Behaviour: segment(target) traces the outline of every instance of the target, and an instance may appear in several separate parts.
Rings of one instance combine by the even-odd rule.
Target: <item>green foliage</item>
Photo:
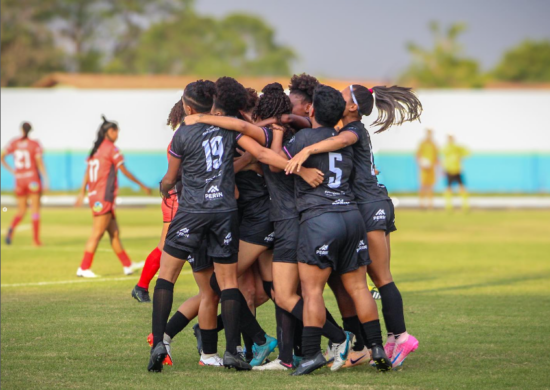
[[[467,29],[464,23],[453,23],[444,33],[437,22],[431,22],[430,29],[434,38],[434,46],[430,49],[423,48],[413,43],[408,43],[408,49],[412,56],[412,62],[401,78],[403,82],[416,84],[421,87],[436,88],[461,87],[481,87],[484,79],[480,73],[479,66],[476,60],[464,57],[462,47],[458,42],[458,36]]]
[[[550,82],[550,40],[543,40],[539,41],[525,40],[524,42],[506,52],[500,62],[494,70],[493,75],[496,79],[500,80],[516,82]]]

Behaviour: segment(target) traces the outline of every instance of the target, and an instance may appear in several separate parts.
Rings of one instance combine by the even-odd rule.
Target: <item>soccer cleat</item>
[[[402,343],[396,343],[396,345],[393,353],[392,364],[393,368],[396,368],[402,365],[404,360],[408,357],[409,354],[413,352],[418,348],[419,344],[418,340],[412,335],[408,335],[407,340]]]
[[[145,263],[144,261],[138,263],[132,262],[130,266],[124,267],[123,266],[123,271],[125,275],[132,275],[134,271],[138,270],[144,267]]]
[[[163,367],[163,363],[165,359],[168,355],[167,351],[163,342],[159,342],[151,351],[150,360],[147,368],[149,372],[162,372]]]
[[[386,355],[382,346],[378,345],[374,345],[371,350],[372,359],[374,363],[374,365],[378,371],[389,371],[392,367],[390,359]]]
[[[277,346],[277,339],[274,338],[265,334],[266,342],[260,346],[255,343],[253,346],[253,358],[250,362],[250,366],[260,366],[269,354],[273,352]]]
[[[374,286],[370,291],[372,295],[375,300],[379,300],[381,299],[381,295],[379,291],[378,291]]]
[[[355,336],[352,332],[345,331],[346,336],[346,340],[340,344],[333,343],[332,347],[334,355],[334,360],[330,368],[332,371],[336,371],[342,367],[347,359],[350,351],[355,341]]]
[[[248,371],[252,369],[251,365],[245,361],[244,355],[241,348],[237,346],[237,353],[233,354],[226,350],[223,357],[223,364],[226,368],[231,369],[229,368],[234,368],[239,371],[244,370],[248,370]]]
[[[293,355],[293,367],[295,368],[299,366],[299,365],[303,359],[303,358],[304,357],[300,356]]]
[[[314,371],[326,365],[327,361],[320,350],[312,359],[302,359],[301,363],[297,368],[291,375],[293,376],[297,376],[309,374]]]
[[[350,351],[348,359],[345,361],[344,368],[357,366],[366,363],[371,359],[369,351],[365,346],[362,351],[356,351],[352,350]]]
[[[387,356],[390,360],[392,360],[395,347],[395,342],[391,343],[389,343],[387,342],[384,346],[384,350]]]
[[[153,345],[153,339],[154,341],[153,335],[151,332],[147,337],[147,341],[150,347],[154,346]]]
[[[199,361],[199,365],[204,366],[209,366],[222,367],[224,366],[223,361],[217,354],[201,354],[201,357]]]
[[[97,275],[90,269],[83,270],[79,267],[76,274],[77,277],[91,278],[95,278],[99,276]]]
[[[275,359],[275,360],[260,366],[255,366],[252,368],[253,370],[264,371],[284,371],[289,370],[293,368],[293,365],[282,362],[279,358]]]
[[[193,326],[193,331],[194,335],[197,340],[197,350],[200,356],[201,354],[202,356],[202,347],[203,349],[202,341],[202,337],[199,324],[198,323]]]
[[[171,356],[171,340],[165,333],[163,343],[164,344],[166,349],[167,355],[163,362],[163,365],[168,365],[172,366],[173,362]],[[151,348],[153,346],[153,342],[154,338],[152,333],[150,333],[147,337],[147,342]]]
[[[331,364],[334,360],[334,354],[333,345],[331,341],[329,341],[327,347],[327,348],[324,353],[324,356],[327,361],[328,364]]]
[[[150,303],[151,301],[149,293],[147,290],[140,287],[136,285],[133,289],[131,293],[131,296],[139,302],[142,303]]]
[[[9,228],[5,238],[5,242],[7,245],[11,245],[12,241],[13,233],[13,229],[11,228]]]

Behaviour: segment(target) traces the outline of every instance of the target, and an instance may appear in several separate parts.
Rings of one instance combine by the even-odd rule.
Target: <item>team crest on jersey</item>
[[[367,244],[365,244],[364,240],[361,240],[358,245],[357,249],[356,250],[357,253],[361,251],[366,250],[368,249]]]
[[[192,264],[193,263],[195,259],[194,260],[194,256],[193,254],[189,254],[188,258],[187,259],[188,263]]]
[[[100,201],[96,201],[94,204],[93,208],[92,208],[94,212],[99,212],[103,209],[103,205]]]
[[[189,236],[189,229],[187,228],[182,228],[177,232],[177,236],[180,237],[188,238]]]
[[[28,186],[29,190],[33,192],[35,192],[39,190],[39,183],[37,182],[31,182]]]
[[[265,243],[266,242],[269,242],[270,243],[274,241],[274,232],[271,232],[269,235],[264,238]]]
[[[384,220],[386,219],[386,215],[384,210],[383,209],[379,209],[373,218],[373,220],[377,221],[380,220]]]
[[[316,254],[319,255],[324,256],[328,255],[329,244],[328,246],[328,244],[324,244],[326,245],[323,245],[316,250]]]
[[[223,194],[219,189],[217,185],[212,185],[207,191],[205,195],[205,199],[207,200],[211,200],[223,198]]]
[[[338,199],[331,204],[336,205],[348,205],[351,203],[348,201],[343,200],[345,199]]]
[[[229,245],[231,243],[232,239],[232,234],[230,233],[228,233],[225,238],[224,241],[224,245]]]

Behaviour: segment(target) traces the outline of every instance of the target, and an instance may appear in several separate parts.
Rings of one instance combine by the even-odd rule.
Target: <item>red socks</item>
[[[82,260],[80,268],[83,270],[86,270],[90,268],[92,264],[94,255],[94,253],[86,252],[85,251],[83,260]]]
[[[39,238],[40,217],[40,216],[38,213],[32,215],[33,231],[33,236],[35,244],[40,245],[41,245]]]
[[[124,267],[128,267],[132,265],[131,261],[125,251],[123,251],[117,254],[117,255],[119,259],[123,266]]]
[[[14,230],[17,225],[19,224],[23,217],[19,215],[16,215],[14,218],[10,227],[11,230]]]
[[[160,260],[162,252],[157,246],[148,256],[145,262],[145,264],[141,274],[139,282],[136,284],[140,287],[148,290],[150,282],[160,268]]]

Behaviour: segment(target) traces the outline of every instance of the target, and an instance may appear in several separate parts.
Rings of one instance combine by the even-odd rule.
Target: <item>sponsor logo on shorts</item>
[[[333,196],[335,197],[345,195],[345,192],[339,192],[324,190],[325,195],[329,196]]]
[[[348,201],[343,200],[345,199],[338,199],[331,204],[336,205],[348,205],[351,203]]]
[[[329,246],[330,245],[327,244],[323,245],[317,249],[316,254],[319,255],[325,256],[329,254],[328,253]]]
[[[35,192],[39,190],[39,183],[37,182],[33,182],[29,183],[28,187],[30,191]]]
[[[94,212],[99,212],[103,209],[103,205],[100,201],[96,201],[94,204],[93,208],[92,208]]]
[[[207,192],[205,195],[205,199],[208,200],[212,200],[216,199],[223,198],[223,193],[221,192],[220,191],[217,185],[212,185],[207,191]]]
[[[232,234],[230,233],[228,233],[225,238],[224,241],[224,245],[229,245],[231,243],[232,239]]]
[[[177,236],[180,237],[188,238],[189,236],[189,229],[187,228],[182,228],[177,232]]]
[[[190,263],[190,264],[194,262],[195,261],[194,256],[193,254],[189,254],[188,258],[187,259],[188,263]]]
[[[358,245],[357,249],[356,250],[357,253],[364,250],[367,250],[368,248],[364,241],[365,240],[361,240]]]
[[[264,241],[267,242],[273,242],[274,240],[274,232],[271,232],[269,235],[264,238]]]
[[[386,215],[384,210],[383,209],[379,209],[373,218],[373,220],[377,221],[380,220],[384,220],[386,219]]]

